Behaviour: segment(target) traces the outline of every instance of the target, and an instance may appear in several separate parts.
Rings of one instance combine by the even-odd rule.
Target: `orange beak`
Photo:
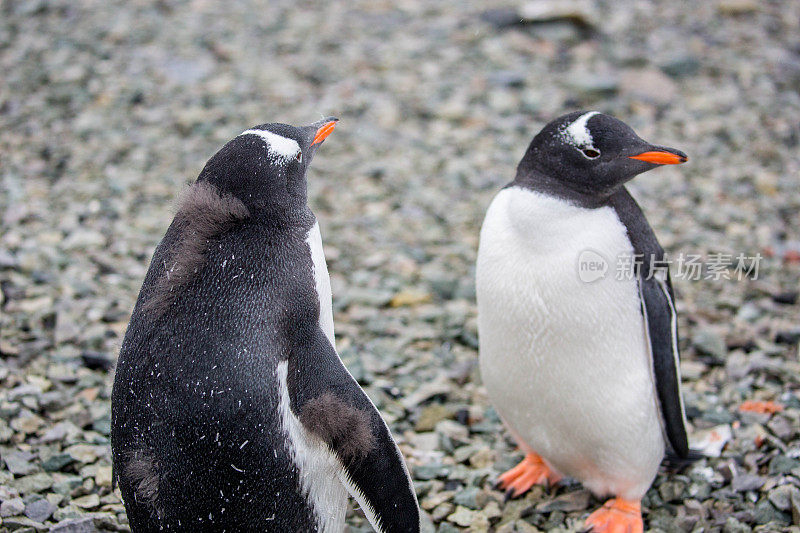
[[[686,162],[689,158],[686,156],[664,151],[649,151],[636,155],[628,157],[639,160],[654,164],[662,165],[669,164],[680,164]]]
[[[335,127],[337,120],[333,120],[324,124],[318,129],[312,142],[312,146],[322,142],[332,133]]]

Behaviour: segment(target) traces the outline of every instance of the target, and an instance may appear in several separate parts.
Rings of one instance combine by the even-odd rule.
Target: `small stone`
[[[737,492],[743,492],[757,490],[761,488],[764,484],[764,480],[762,477],[750,474],[741,474],[734,477],[731,483],[733,490]]]
[[[95,520],[90,517],[88,518],[74,518],[61,521],[50,530],[50,533],[102,533],[95,524]]]
[[[785,511],[791,511],[791,503],[793,498],[796,499],[800,496],[800,489],[790,485],[782,485],[769,492],[768,499],[778,510]]]
[[[0,517],[6,517],[20,515],[25,511],[25,505],[22,498],[17,497],[5,500],[0,505]]]
[[[102,487],[111,487],[112,483],[112,466],[101,466],[97,468],[97,472],[95,475],[95,482],[97,486]]]
[[[659,488],[659,494],[664,502],[671,502],[680,500],[683,493],[686,487],[686,483],[678,480],[671,480],[663,482]]]
[[[95,446],[84,444],[77,444],[66,449],[65,452],[71,456],[74,460],[86,464],[94,463],[98,459],[101,452],[99,451],[97,446]]]
[[[42,498],[34,501],[25,506],[24,513],[27,517],[37,522],[43,522],[49,519],[56,509],[56,506],[52,504],[46,499]]]
[[[445,491],[436,492],[427,497],[420,502],[421,507],[426,510],[431,510],[445,502],[449,501],[454,495],[456,491],[443,490]]]
[[[445,419],[437,423],[435,427],[436,432],[455,440],[466,442],[469,437],[469,431],[465,426],[454,421]]]
[[[454,523],[459,526],[466,527],[471,525],[475,517],[475,512],[463,506],[457,506],[456,511],[447,517],[449,521]]]
[[[754,510],[754,519],[756,523],[760,525],[776,522],[781,524],[788,525],[790,521],[789,516],[777,510],[766,498],[757,503]]]
[[[22,477],[14,480],[13,485],[19,492],[25,494],[36,493],[40,493],[52,487],[53,483],[52,477],[48,474],[43,472]]]
[[[439,445],[439,435],[433,432],[423,432],[421,433],[417,433],[411,434],[408,438],[409,443],[417,452],[432,452],[438,449]]]
[[[415,425],[415,431],[420,432],[430,431],[433,430],[437,423],[451,417],[452,413],[451,409],[441,404],[435,403],[425,407],[422,409]]]
[[[432,295],[428,292],[412,289],[405,289],[395,294],[389,302],[390,307],[415,306],[432,301]]]
[[[452,504],[447,502],[443,502],[445,503],[440,504],[433,509],[431,513],[431,516],[434,521],[438,522],[444,519],[454,511],[452,510],[456,507]]]
[[[597,15],[592,8],[591,3],[581,1],[565,2],[554,0],[538,0],[524,3],[519,10],[519,15],[523,22],[541,24],[565,21],[583,28],[591,28],[599,23]]]
[[[92,509],[98,507],[100,504],[99,496],[94,493],[76,498],[71,501],[72,505],[85,509]]]
[[[725,523],[723,531],[725,533],[751,533],[752,529],[747,525],[742,523],[734,517],[728,517]]]
[[[700,451],[707,457],[719,457],[724,447],[732,439],[732,430],[730,425],[724,424],[705,430],[696,432],[695,437],[695,442],[694,447]]]
[[[44,421],[41,417],[34,415],[26,416],[18,418],[12,419],[10,426],[17,431],[28,435],[36,433],[44,424]]]
[[[428,480],[441,477],[445,477],[449,471],[447,467],[440,465],[419,465],[414,468],[414,479]]]
[[[69,453],[57,453],[42,461],[42,466],[45,471],[52,472],[58,471],[75,461]]]
[[[482,469],[487,468],[493,465],[496,459],[495,453],[489,447],[482,447],[471,456],[469,462],[470,465],[475,468]]]
[[[32,454],[24,452],[13,452],[4,456],[3,458],[9,471],[14,474],[22,476],[30,474],[36,471],[37,467],[33,464],[29,463],[33,457]]]
[[[41,523],[30,519],[30,518],[22,516],[16,516],[3,519],[2,526],[4,526],[4,530],[11,531],[18,531],[21,533],[29,533],[33,531],[47,531],[48,527]]]
[[[727,348],[723,339],[719,334],[712,330],[708,329],[702,329],[696,333],[692,338],[692,345],[702,354],[711,356],[720,361],[724,360],[727,353]]]
[[[779,474],[789,474],[791,471],[800,467],[800,461],[783,455],[777,455],[770,461],[769,470],[770,475]]]
[[[453,499],[454,503],[468,508],[474,510],[480,509],[485,504],[487,497],[485,493],[480,489],[476,487],[468,487],[458,492],[457,492]]]
[[[82,483],[82,478],[78,476],[66,476],[57,482],[53,484],[53,491],[57,494],[64,496],[68,496],[75,488],[79,487]]]
[[[588,507],[591,497],[591,493],[586,490],[577,490],[559,496],[550,500],[537,505],[536,510],[543,513],[549,513],[555,511],[571,512],[584,510]]]
[[[497,533],[541,533],[541,530],[537,528],[531,524],[523,520],[517,520],[510,523],[505,524],[497,529]]]
[[[788,421],[786,417],[778,415],[772,417],[767,424],[767,426],[777,437],[786,442],[790,441],[796,430],[793,424]]]

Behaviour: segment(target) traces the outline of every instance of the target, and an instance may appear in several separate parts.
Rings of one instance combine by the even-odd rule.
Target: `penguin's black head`
[[[546,181],[550,187],[593,198],[603,198],[613,193],[618,187],[637,175],[660,165],[684,163],[688,158],[684,153],[675,149],[651,144],[643,140],[624,122],[605,114],[579,111],[564,115],[547,124],[531,143],[518,168],[518,179],[523,178]]]
[[[305,207],[307,199],[306,172],[318,147],[333,130],[338,119],[330,117],[312,124],[300,127],[277,123],[263,124],[247,130],[229,142],[207,162],[198,179],[213,184],[223,194],[230,194],[242,201],[253,215],[261,212],[267,215],[287,212]]]

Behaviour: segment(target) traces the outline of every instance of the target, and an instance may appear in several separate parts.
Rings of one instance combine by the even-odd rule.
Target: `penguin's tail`
[[[668,449],[662,462],[662,466],[670,473],[680,473],[692,464],[705,457],[700,450],[690,449],[686,457],[681,457],[672,450]]]

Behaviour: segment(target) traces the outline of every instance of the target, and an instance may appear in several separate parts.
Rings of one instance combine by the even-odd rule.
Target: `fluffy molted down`
[[[196,182],[185,191],[179,202],[179,206],[174,222],[179,232],[179,237],[165,265],[166,269],[157,282],[153,293],[144,305],[145,309],[158,316],[170,306],[180,291],[190,283],[195,275],[200,272],[204,265],[206,253],[212,240],[229,230],[236,224],[250,216],[248,209],[240,200],[230,195],[221,195],[213,185],[206,182]]]
[[[339,455],[343,461],[352,461],[360,459],[369,454],[375,445],[375,441],[368,413],[351,406],[331,393],[326,392],[320,396],[308,401],[302,408],[300,419],[301,423],[311,432],[330,445]]]
[[[134,494],[137,502],[152,506],[154,512],[160,517],[161,514],[157,504],[159,481],[159,475],[157,471],[157,463],[151,455],[144,451],[130,452],[128,461],[124,469],[124,476],[130,480],[131,484],[134,488]]]

